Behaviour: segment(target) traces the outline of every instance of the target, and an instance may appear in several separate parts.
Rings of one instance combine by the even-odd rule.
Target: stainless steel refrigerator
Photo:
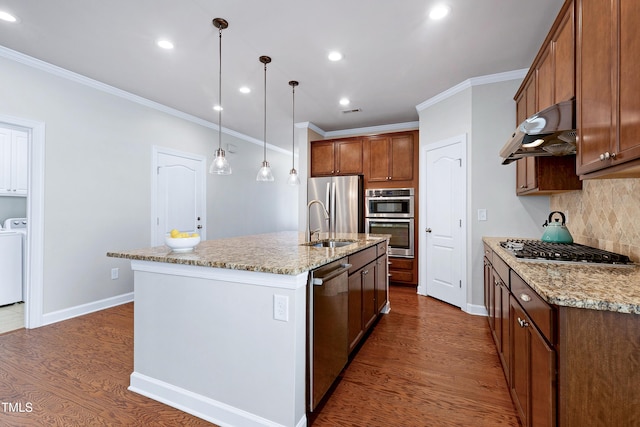
[[[364,233],[364,212],[363,175],[358,175],[348,176],[324,177],[308,179],[308,203],[312,200],[320,200],[326,207],[329,213],[329,221],[326,220],[319,205],[311,206],[309,214],[309,229],[314,230],[320,229],[322,233],[330,232],[339,233]]]

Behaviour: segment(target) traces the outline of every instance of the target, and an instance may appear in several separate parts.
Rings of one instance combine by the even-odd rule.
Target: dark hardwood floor
[[[427,426],[431,427],[464,426],[520,426],[519,422],[508,391],[506,382],[485,317],[468,315],[459,309],[434,299],[416,295],[414,288],[391,287],[391,312],[381,318],[369,337],[344,372],[341,380],[313,423],[313,427],[344,426]]]
[[[458,309],[430,298],[417,296],[414,289],[393,287],[391,291],[392,311],[383,317],[351,363],[314,423],[313,427],[326,426],[518,426],[517,417],[512,405],[485,318],[467,315]],[[0,426],[211,426],[207,422],[127,390],[133,366],[133,304],[121,306],[33,330],[19,330],[0,336]]]

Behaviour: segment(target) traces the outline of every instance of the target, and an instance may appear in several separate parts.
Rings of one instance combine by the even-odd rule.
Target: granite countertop
[[[390,236],[372,234],[336,233],[334,240],[357,240],[354,244],[336,248],[319,248],[301,245],[305,242],[305,233],[290,231],[202,241],[192,252],[176,253],[166,246],[161,246],[130,250],[108,252],[107,256],[117,258],[230,269],[290,275],[295,275],[308,271],[387,240]],[[319,240],[324,240],[328,237],[326,233],[322,233]]]
[[[498,255],[535,291],[547,302],[554,305],[625,313],[640,314],[640,266],[619,266],[621,267],[548,263],[537,263],[521,261],[499,245],[508,238],[484,237],[483,241]]]

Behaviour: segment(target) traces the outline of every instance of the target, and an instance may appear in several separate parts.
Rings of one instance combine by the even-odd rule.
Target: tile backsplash
[[[583,181],[583,190],[570,192],[551,196],[550,203],[552,211],[561,211],[568,214],[567,226],[573,237],[575,242],[627,255],[636,263],[640,262],[640,179],[613,179],[587,180]]]

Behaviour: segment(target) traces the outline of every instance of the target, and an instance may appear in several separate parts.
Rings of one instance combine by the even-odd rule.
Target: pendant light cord
[[[218,135],[219,133],[219,150],[221,150],[221,144],[222,122],[222,118],[221,120],[222,112],[221,92],[222,70],[222,28],[219,28],[219,90],[218,94],[219,94],[218,112],[219,120],[218,124],[219,128]]]
[[[266,139],[267,117],[267,64],[265,61],[264,66],[264,89],[265,87],[264,94],[264,159],[263,159],[266,163],[266,146],[267,142]]]
[[[290,83],[292,87],[292,169],[295,169],[295,158],[294,160],[295,153],[294,155],[295,147],[295,88],[295,84]]]

